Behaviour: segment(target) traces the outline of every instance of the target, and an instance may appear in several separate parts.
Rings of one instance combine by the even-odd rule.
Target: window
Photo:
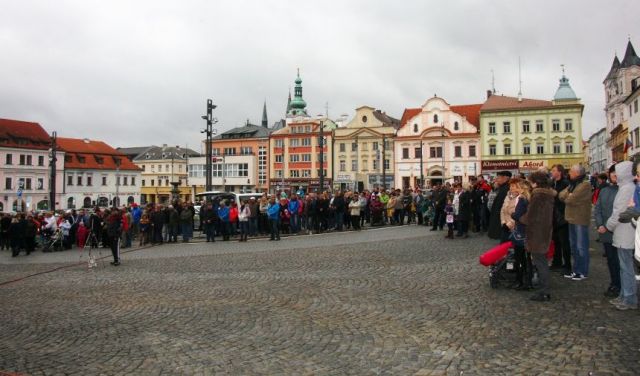
[[[83,179],[82,175],[78,175],[77,178],[77,186],[82,186],[83,184]]]
[[[436,114],[435,113],[433,117],[433,121],[436,125],[438,122],[438,115]]]
[[[276,178],[282,178],[283,176],[283,171],[281,170],[276,170],[275,173]]]
[[[494,144],[490,145],[489,146],[489,154],[493,156],[494,155],[496,155],[496,145]]]
[[[170,183],[169,179],[165,179],[165,186],[169,186],[170,184]]]
[[[402,158],[404,159],[408,159],[409,157],[409,148],[403,148],[402,151]]]
[[[379,161],[378,159],[374,159],[373,162],[373,170],[379,170]]]
[[[362,163],[362,167],[363,171],[367,171],[368,169],[368,160],[363,160]]]
[[[542,120],[536,120],[536,132],[544,132],[544,124]]]
[[[459,130],[459,124],[456,120],[454,123],[454,130],[457,131]]]
[[[462,157],[462,146],[458,145],[457,145],[455,146],[454,147],[454,157],[458,158]]]
[[[68,175],[67,178],[67,186],[73,186],[73,175]]]
[[[339,151],[341,152],[345,152],[346,150],[345,143],[340,143],[339,146]]]
[[[27,159],[26,162],[27,165],[33,165],[32,160],[32,155],[27,155],[26,158]]]
[[[220,154],[220,149],[218,148],[213,148],[212,151],[212,155],[215,156],[219,156]]]
[[[235,155],[236,153],[236,149],[234,148],[224,148],[224,155]]]
[[[422,148],[420,147],[416,147],[414,151],[415,155],[415,158],[422,158]]]
[[[554,143],[553,146],[553,153],[556,154],[560,154],[561,152],[561,147],[560,143]]]
[[[6,156],[6,160],[5,164],[8,165],[12,165],[12,154],[7,154]]]
[[[310,133],[311,131],[311,127],[312,126],[308,125],[304,127],[304,129],[306,133]]]
[[[5,189],[7,190],[11,190],[12,188],[12,178],[8,177],[6,178],[5,179]]]
[[[311,162],[311,154],[303,154],[301,155],[302,159],[300,159],[304,162]]]
[[[25,187],[26,190],[31,190],[32,188],[32,179],[30,178],[26,178],[26,182]]]
[[[353,142],[351,145],[351,150],[352,152],[357,151],[357,142]]]
[[[384,169],[386,170],[390,169],[390,161],[389,159],[385,159],[384,162]]]
[[[300,177],[299,170],[290,170],[290,177],[292,178],[296,178]]]
[[[414,133],[418,133],[418,126],[419,125],[415,124],[413,126],[413,131]]]
[[[290,162],[299,162],[300,160],[300,155],[298,154],[291,154],[290,157]]]
[[[553,119],[552,122],[552,131],[555,132],[560,132],[560,120],[558,119]]]
[[[504,144],[504,155],[511,155],[511,145],[509,144]]]
[[[25,165],[25,155],[21,154],[19,156],[19,165]]]
[[[379,150],[379,142],[375,141],[376,142],[372,142],[372,150],[374,151]]]
[[[214,163],[216,164],[212,164],[212,177],[222,177],[222,164],[220,163]]]
[[[300,146],[300,140],[296,138],[292,139],[290,139],[289,146],[292,147],[296,147]]]
[[[78,156],[77,158],[79,163],[84,163],[86,162],[86,158],[83,156]]]
[[[634,113],[637,113],[638,111],[638,99],[634,100],[633,107],[634,105]]]
[[[301,139],[301,142],[302,146],[311,146],[311,138],[305,138]]]
[[[155,172],[155,165],[151,165],[151,171],[152,173]]]
[[[162,172],[162,165],[158,165],[158,172]]]
[[[346,161],[342,160],[340,160],[340,162],[339,167],[341,172],[345,172],[346,170]]]
[[[537,152],[537,154],[544,154],[544,144],[540,143],[539,142],[536,146]]]
[[[166,172],[170,172],[170,167],[167,163],[167,165],[165,165],[165,170]]]
[[[565,127],[565,131],[573,131],[572,123],[572,119],[565,119],[565,123],[564,121]]]
[[[44,178],[38,178],[37,181],[37,185],[36,189],[39,190],[43,190],[44,188]]]
[[[38,156],[38,166],[44,166],[44,156]]]
[[[282,139],[277,139],[275,140],[274,141],[274,147],[281,148],[284,146],[284,140]]]
[[[442,147],[440,146],[436,147],[430,147],[430,158],[442,158]]]
[[[365,123],[366,123],[368,119],[367,120],[367,116],[362,116],[362,122]]]
[[[151,186],[154,186],[155,182],[154,178],[153,180],[152,178],[151,180],[150,183],[151,181]]]
[[[476,145],[469,145],[469,157],[476,157]]]
[[[102,176],[102,186],[106,186],[107,184],[107,176]]]
[[[252,147],[241,147],[241,154],[244,155],[251,155],[252,153]]]
[[[87,184],[85,185],[89,186],[92,186],[92,176],[87,176]]]
[[[511,132],[510,126],[510,122],[503,122],[503,133],[510,134]]]
[[[142,179],[141,182],[141,184],[144,188],[145,184],[145,179]]]
[[[305,169],[307,170],[302,170],[302,177],[309,178],[307,177],[311,177],[311,170]]]
[[[275,163],[282,163],[283,161],[283,155],[276,155],[274,159]]]
[[[489,134],[496,134],[496,126],[495,122],[490,122],[489,125]]]
[[[128,178],[129,177],[125,176],[123,178],[123,185],[126,186],[128,185]]]
[[[573,153],[573,143],[571,142],[566,142],[565,145],[565,152],[568,153]]]
[[[352,163],[351,170],[353,171],[357,171],[358,169],[358,161],[354,159],[354,160],[350,161],[352,162],[351,165]]]
[[[530,121],[523,121],[522,124],[522,132],[525,133],[530,133]]]

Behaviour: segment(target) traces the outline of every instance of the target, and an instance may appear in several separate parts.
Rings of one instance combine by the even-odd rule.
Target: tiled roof
[[[58,148],[65,151],[65,169],[80,169],[103,170],[113,170],[117,169],[116,160],[120,161],[120,170],[130,170],[137,171],[140,169],[128,159],[125,154],[120,152],[103,142],[94,140],[57,137],[57,142]]]
[[[151,146],[131,147],[119,147],[115,149],[118,151],[126,155],[131,160],[132,160],[136,157],[144,152],[148,149],[155,146],[152,145]]]
[[[480,110],[483,104],[472,104],[470,105],[460,105],[450,106],[451,111],[466,117],[466,120],[477,128],[479,128],[480,122]]]
[[[553,107],[552,101],[523,98],[520,102],[517,97],[510,97],[502,95],[492,95],[485,101],[480,110],[483,111],[502,110],[527,109],[544,108]]]
[[[374,110],[373,112],[374,116],[386,126],[392,126],[397,129],[399,128],[401,124],[399,120],[394,118],[379,110]]]
[[[134,162],[143,162],[147,160],[169,160],[173,159],[177,161],[185,160],[189,157],[193,157],[200,156],[200,153],[187,148],[182,148],[178,146],[168,146],[165,145],[161,146],[154,146],[149,148],[141,154],[134,158]]]
[[[213,138],[214,140],[227,139],[234,139],[259,138],[268,138],[270,133],[273,132],[273,128],[268,128],[251,124],[248,124],[243,126],[234,128],[223,133]]]
[[[29,122],[7,119],[0,119],[0,147],[6,147],[30,149],[46,150],[50,148],[51,144],[51,141],[50,137],[40,124],[33,122]]]
[[[401,127],[405,125],[409,120],[419,114],[422,110],[421,108],[412,108],[408,109],[405,109],[403,113],[402,117],[400,121],[400,125]]]

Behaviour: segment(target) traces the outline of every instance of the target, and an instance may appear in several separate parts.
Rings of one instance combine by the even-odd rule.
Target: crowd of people
[[[170,205],[148,204],[142,207],[134,203],[126,207],[71,210],[54,213],[4,215],[0,221],[0,249],[10,249],[15,258],[22,250],[28,255],[40,246],[44,252],[87,247],[110,247],[114,256],[113,265],[120,265],[119,249],[132,246],[134,240],[140,245],[170,243],[179,241],[188,242],[194,237],[194,226],[201,230],[207,242],[215,242],[217,236],[224,241],[247,241],[249,237],[268,236],[271,241],[280,241],[280,234],[321,233],[331,231],[359,231],[365,226],[399,226],[413,224],[431,227],[431,231],[445,231],[446,239],[467,238],[470,232],[485,234],[501,243],[512,241],[516,263],[516,282],[513,287],[522,291],[531,290],[534,267],[537,271],[540,289],[530,298],[539,301],[550,301],[549,278],[550,270],[559,270],[568,280],[581,281],[589,277],[589,248],[592,214],[610,273],[610,285],[605,293],[615,307],[622,310],[637,309],[636,280],[633,261],[635,230],[630,220],[640,216],[640,184],[636,185],[633,180],[640,181],[640,174],[631,162],[621,162],[611,167],[608,173],[590,178],[579,164],[567,171],[560,164],[525,176],[513,177],[509,171],[502,171],[489,183],[482,174],[468,183],[438,184],[427,190],[374,189],[357,192],[288,193],[262,194],[240,202],[217,200],[201,203],[197,210],[193,203],[177,201]],[[552,242],[555,249],[550,267],[545,257]]]

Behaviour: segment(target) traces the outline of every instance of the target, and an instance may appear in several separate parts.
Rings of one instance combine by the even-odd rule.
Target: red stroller
[[[502,283],[513,283],[515,280],[515,258],[512,241],[507,241],[487,251],[480,256],[479,260],[482,265],[489,267],[489,280],[491,288],[496,288]],[[547,260],[552,259],[555,249],[554,241],[551,241],[548,251],[546,255]],[[534,271],[534,280],[537,280],[537,271]]]

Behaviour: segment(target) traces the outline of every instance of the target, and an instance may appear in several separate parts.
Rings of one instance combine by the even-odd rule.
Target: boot
[[[450,239],[453,239],[454,238],[453,234],[453,232],[454,234],[453,229],[448,229],[448,233],[446,237],[446,238]]]

